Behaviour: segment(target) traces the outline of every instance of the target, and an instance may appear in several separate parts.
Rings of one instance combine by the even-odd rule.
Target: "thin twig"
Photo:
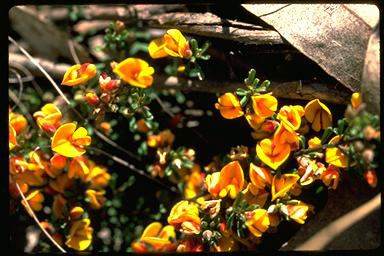
[[[33,118],[30,114],[26,107],[25,106],[17,97],[9,88],[9,96],[11,99],[21,110],[26,116],[28,118],[29,122],[35,125],[34,119]]]
[[[80,61],[77,55],[73,42],[70,38],[68,41],[68,44],[69,48],[72,58],[74,59],[75,63],[80,64]]]
[[[19,85],[19,91],[18,95],[17,100],[18,101],[20,102],[21,96],[22,98],[23,88],[24,88],[22,79],[19,73],[15,70],[11,68],[10,70],[16,75]],[[14,106],[13,106],[11,110],[13,111],[16,105]]]
[[[143,170],[139,169],[133,165],[122,159],[109,153],[97,148],[88,146],[88,149],[96,151],[103,154],[107,156],[116,162],[120,163],[120,164],[125,166],[137,173],[153,181],[170,190],[173,192],[177,193],[177,189],[175,187],[171,187],[167,185],[159,180],[147,174]]]
[[[24,195],[17,182],[15,181],[14,180],[17,189],[23,200],[26,206],[28,211],[35,221],[39,227],[43,232],[58,249],[63,253],[67,253],[52,237],[45,229],[40,223],[39,219],[36,216],[34,212],[30,206]]]

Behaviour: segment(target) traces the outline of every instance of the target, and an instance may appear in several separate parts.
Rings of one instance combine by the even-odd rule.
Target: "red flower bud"
[[[377,179],[376,172],[373,170],[367,170],[366,172],[365,170],[364,177],[368,184],[372,187],[376,187],[377,183]]]
[[[99,98],[97,96],[94,92],[90,92],[86,94],[86,99],[88,103],[92,106],[93,106],[99,102]]]

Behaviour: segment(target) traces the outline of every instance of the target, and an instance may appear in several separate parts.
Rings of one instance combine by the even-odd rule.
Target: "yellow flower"
[[[322,129],[326,129],[328,127],[332,125],[332,115],[328,107],[322,103],[319,99],[315,99],[311,101],[305,106],[305,117],[311,124],[312,122],[312,128],[317,132],[318,132]]]
[[[215,172],[211,174],[208,174],[206,177],[206,183],[207,189],[210,194],[214,196],[217,196],[220,192],[220,187],[219,182],[220,176],[220,172]]]
[[[293,129],[289,130],[286,127],[282,122],[277,129],[274,135],[273,139],[273,143],[276,145],[289,144],[290,146],[290,150],[294,150],[298,148],[299,142],[299,137],[298,135]]]
[[[267,118],[273,115],[277,109],[277,103],[278,105],[277,99],[273,96],[269,94],[262,94],[260,95],[256,95],[251,97],[252,101],[252,104],[254,112],[259,118]]]
[[[64,85],[71,86],[78,85],[84,83],[91,78],[96,75],[96,67],[94,64],[86,63],[81,65],[79,64],[74,65],[69,68],[66,72],[64,76],[63,80],[61,84]]]
[[[226,197],[229,193],[229,195],[232,199],[236,198],[237,194],[241,191],[244,185],[244,174],[242,169],[241,166],[238,161],[233,161],[224,166],[220,172],[219,182],[220,190],[219,195],[221,198]]]
[[[357,109],[362,103],[362,97],[360,93],[358,92],[356,92],[352,94],[351,99],[351,104],[353,109]]]
[[[39,211],[41,210],[43,206],[42,203],[44,200],[44,195],[39,191],[41,190],[36,190],[30,193],[29,193],[26,199],[28,202],[33,211]],[[32,215],[32,214],[27,207],[26,203],[22,200],[22,203],[27,210],[30,215]]]
[[[57,194],[54,198],[52,209],[54,214],[59,218],[66,218],[64,210],[65,209],[67,208],[67,200],[63,195],[59,194]]]
[[[296,174],[283,174],[279,176],[279,177],[275,175],[272,180],[272,190],[271,188],[272,195],[272,201],[279,197],[283,197],[293,186],[300,178],[300,176]]]
[[[162,131],[157,135],[150,135],[147,140],[148,146],[153,147],[158,147],[168,145],[172,145],[173,141],[174,143],[175,136],[169,129],[165,129],[167,130]]]
[[[71,178],[79,178],[84,179],[84,178],[90,171],[88,167],[85,162],[86,160],[87,159],[83,156],[78,156],[80,157],[76,157],[71,160],[68,171],[68,177]]]
[[[253,113],[247,113],[246,112],[245,117],[248,123],[254,130],[258,130],[263,122],[265,121],[265,118],[262,118],[257,115]]]
[[[338,168],[333,166],[334,165],[329,165],[326,170],[321,173],[320,178],[326,186],[327,186],[335,190],[337,187],[340,180],[340,173]]]
[[[66,245],[71,248],[80,251],[87,249],[90,245],[92,241],[92,237],[93,229],[90,225],[90,219],[86,218],[84,218],[71,223],[70,228],[70,232],[67,238]]]
[[[15,130],[17,135],[24,131],[28,124],[26,119],[23,115],[10,112],[9,115],[9,123]]]
[[[298,106],[283,106],[280,110],[277,116],[277,119],[281,121],[282,124],[290,133],[299,129],[301,124],[301,118],[304,114],[304,110],[302,106],[296,105]]]
[[[50,162],[52,167],[59,170],[63,169],[66,165],[66,160],[67,158],[57,153],[56,153],[51,157]],[[50,176],[52,177],[51,174]]]
[[[266,190],[262,189],[258,189],[254,184],[250,183],[249,183],[247,187],[243,192],[244,194],[244,198],[248,204],[252,205],[254,204],[258,204],[261,209],[265,204],[269,195],[269,194]]]
[[[39,127],[45,131],[52,132],[54,132],[56,129],[60,124],[60,120],[62,116],[62,115],[61,111],[57,108],[57,106],[51,103],[48,103],[43,106],[40,111],[35,112],[33,115],[36,120]]]
[[[181,227],[180,231],[184,233],[190,234],[194,233],[195,234],[200,234],[200,226],[201,220],[199,216],[198,208],[197,208],[196,204],[190,203],[187,201],[183,200],[174,205],[168,217],[168,223],[177,227]]]
[[[251,233],[255,236],[257,237],[261,237],[264,232],[268,229],[270,225],[270,221],[269,219],[267,210],[263,209],[257,209],[252,212],[252,213],[250,218],[246,221],[246,225]]]
[[[329,164],[331,164],[338,167],[345,168],[348,166],[348,157],[344,154],[336,147],[331,147],[333,148],[327,148],[325,152],[325,161]],[[329,141],[329,144],[334,144],[338,143],[342,136],[338,135],[334,137]]]
[[[143,233],[140,238],[140,241],[147,243],[153,246],[155,251],[161,251],[171,244],[170,238],[176,239],[176,235],[174,226],[170,225],[163,227],[161,223],[157,222],[153,222],[146,227]]]
[[[240,105],[239,101],[235,95],[231,93],[225,93],[225,94],[219,97],[218,99],[218,103],[215,103],[215,108],[219,110],[221,115],[225,118],[228,119],[232,119],[237,118],[243,115],[244,113]]]
[[[184,37],[179,30],[175,29],[170,29],[162,38],[156,39],[150,42],[148,47],[149,53],[152,58],[159,58],[169,56],[184,58],[190,58],[192,54],[188,43]]]
[[[250,163],[249,175],[252,183],[257,189],[264,189],[266,185],[271,185],[272,181],[272,176],[270,172],[270,171],[265,168],[259,167],[255,165],[252,163]]]
[[[16,132],[12,125],[9,124],[9,150],[11,150],[17,145],[16,138]]]
[[[306,219],[307,219],[307,214],[310,209],[311,211],[312,206],[310,206],[302,202],[299,202],[295,205],[289,205],[285,206],[287,207],[288,216],[295,221],[300,224],[304,224]]]
[[[85,180],[86,182],[90,182],[91,183],[89,187],[89,188],[93,189],[97,189],[102,188],[108,185],[108,183],[111,177],[111,175],[107,172],[107,168],[99,166],[89,166],[90,171],[88,175],[86,175]]]
[[[309,149],[310,148],[314,148],[320,146],[321,146],[321,141],[318,137],[315,137],[311,138],[308,142]]]
[[[64,193],[65,190],[70,188],[72,185],[73,181],[74,180],[69,178],[67,173],[62,173],[55,179],[50,180],[49,182],[49,186],[54,190],[61,193]]]
[[[123,80],[133,86],[142,88],[146,88],[152,85],[153,81],[154,68],[149,66],[147,62],[141,59],[137,58],[128,58],[118,64],[112,71],[117,74]]]
[[[283,163],[288,159],[290,152],[291,148],[290,148],[289,144],[276,144],[270,139],[266,138],[261,141],[256,147],[256,152],[261,161],[275,170]]]
[[[76,123],[67,123],[60,126],[55,133],[52,139],[51,146],[52,150],[64,156],[69,157],[75,157],[83,155],[87,151],[80,146],[88,146],[91,142],[91,137],[87,135],[87,131],[84,127],[80,127],[76,130]]]
[[[89,105],[93,106],[98,103],[100,99],[99,98],[95,92],[89,92],[87,93],[86,93],[85,97]]]
[[[96,191],[91,189],[87,189],[85,193],[88,198],[89,198],[90,202],[89,201],[91,209],[100,209],[106,200],[105,196],[104,198],[105,191]]]
[[[75,220],[80,218],[81,215],[85,212],[83,208],[78,206],[76,206],[72,208],[69,213],[71,220]]]
[[[251,132],[251,136],[255,139],[258,140],[266,138],[271,136],[275,131],[278,127],[279,123],[276,121],[266,119],[262,124],[261,122],[260,127],[254,126],[257,127],[253,129],[257,129],[255,131]]]

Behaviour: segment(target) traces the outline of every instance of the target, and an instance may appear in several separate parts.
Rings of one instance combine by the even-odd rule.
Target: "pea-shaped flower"
[[[149,66],[147,62],[141,59],[137,58],[128,58],[118,64],[114,67],[113,72],[117,74],[121,79],[133,86],[141,88],[146,88],[152,85],[153,81],[154,68]]]
[[[87,131],[84,127],[80,127],[76,129],[76,123],[67,123],[60,126],[56,131],[52,139],[51,146],[52,150],[66,157],[76,157],[84,154],[87,151],[81,147],[89,145],[91,142],[91,137],[87,135]]]
[[[287,130],[291,132],[300,128],[301,122],[301,118],[304,114],[304,110],[302,106],[296,105],[298,106],[283,106],[279,111],[278,116],[277,114],[277,119],[281,121],[282,125],[284,125]]]
[[[180,31],[176,29],[169,29],[165,35],[161,38],[156,39],[150,42],[148,49],[149,53],[152,58],[160,58],[168,56],[184,58],[190,58],[192,55],[189,45],[187,41]]]
[[[340,149],[336,147],[331,147],[333,148],[327,148],[325,152],[325,161],[329,164],[331,164],[338,167],[345,168],[348,166],[348,157],[344,154],[342,153]],[[338,143],[342,136],[338,135],[334,137],[329,141],[329,144],[334,144]]]
[[[45,131],[47,131],[54,132],[59,124],[60,126],[60,120],[62,116],[62,115],[61,111],[57,108],[57,106],[51,103],[48,103],[43,106],[40,111],[35,112],[33,115],[36,120],[39,127]]]
[[[86,63],[84,64],[77,64],[70,67],[66,72],[64,76],[63,80],[61,84],[64,85],[71,86],[78,85],[84,83],[91,78],[96,75],[96,67],[94,64]]]
[[[270,167],[275,170],[288,159],[290,152],[291,149],[289,144],[278,144],[274,143],[274,141],[268,138],[266,138],[261,141],[256,147],[256,152],[261,161]]]
[[[244,174],[241,166],[238,161],[233,161],[224,166],[220,172],[220,176],[219,181],[220,191],[219,196],[222,198],[227,196],[228,194],[232,199],[236,198],[237,194],[241,191],[244,185]]]
[[[78,220],[77,220],[72,223],[71,222],[69,234],[67,240],[65,244],[69,247],[78,251],[82,251],[88,248],[90,245],[92,241],[92,237],[93,229],[90,225],[90,219],[86,218]]]
[[[11,150],[17,145],[16,138],[16,132],[12,125],[9,125],[9,150]]]
[[[264,232],[268,229],[270,225],[270,221],[269,219],[267,210],[263,209],[256,209],[250,214],[250,218],[246,221],[246,225],[251,233],[255,236],[257,237],[261,237]]]
[[[243,115],[244,113],[240,105],[239,101],[235,95],[231,93],[225,93],[225,94],[219,97],[218,99],[218,103],[215,103],[215,108],[219,110],[221,115],[225,118],[228,119],[232,119],[237,118]]]
[[[271,185],[272,180],[272,176],[269,170],[265,168],[259,167],[255,165],[252,163],[250,163],[249,175],[252,183],[258,189],[265,189],[263,188],[267,185]]]
[[[254,112],[259,118],[267,118],[273,115],[277,109],[277,105],[278,105],[277,99],[273,96],[269,94],[261,94],[259,95],[255,95],[251,97],[252,100],[252,104]]]
[[[279,197],[283,197],[296,183],[300,178],[300,176],[296,174],[283,174],[279,176],[275,175],[272,180],[272,190],[271,188],[272,196],[272,201]]]
[[[305,117],[311,124],[312,122],[312,128],[317,132],[318,132],[322,129],[326,129],[328,127],[332,125],[332,115],[328,107],[322,103],[319,99],[315,99],[311,101],[305,106]]]
[[[168,217],[168,223],[175,226],[179,228],[181,232],[189,234],[200,234],[200,228],[201,218],[200,220],[198,209],[196,205],[187,201],[183,200],[174,205]]]
[[[140,242],[144,242],[149,244],[154,247],[154,251],[161,251],[165,250],[168,246],[172,244],[171,239],[177,238],[176,237],[175,229],[173,225],[168,225],[163,227],[161,223],[159,222],[153,222],[146,227],[142,234],[140,238]],[[133,246],[134,249],[137,246]]]

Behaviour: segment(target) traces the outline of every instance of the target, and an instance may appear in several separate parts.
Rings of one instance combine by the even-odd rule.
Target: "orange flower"
[[[87,189],[85,193],[89,199],[90,201],[90,207],[93,209],[100,209],[106,200],[105,196],[104,198],[105,191],[96,191],[91,189]]]
[[[329,165],[326,170],[321,173],[320,178],[326,186],[327,186],[335,190],[340,180],[340,173],[338,168],[333,166],[334,165]]]
[[[278,128],[279,124],[277,121],[266,119],[260,126],[260,127],[255,130],[256,131],[251,132],[251,136],[255,139],[258,140],[266,138],[271,136],[275,131]]]
[[[272,196],[272,201],[279,197],[283,197],[293,186],[300,178],[300,176],[296,174],[283,174],[278,177],[275,175],[272,180],[272,190],[271,188]]]
[[[273,115],[277,109],[277,105],[278,103],[276,98],[269,94],[262,94],[260,95],[255,95],[251,97],[252,101],[252,104],[254,112],[259,118],[265,118],[269,117]]]
[[[344,154],[336,147],[331,147],[333,148],[327,148],[325,152],[325,161],[329,164],[331,164],[338,167],[345,168],[348,166],[348,157]],[[338,143],[342,136],[338,135],[334,137],[329,141],[329,144],[334,144]]]
[[[259,167],[255,165],[252,163],[250,163],[249,175],[252,183],[257,189],[265,189],[263,188],[267,185],[271,185],[272,180],[272,176],[270,172],[270,171],[265,168]]]
[[[362,103],[362,97],[360,93],[358,92],[356,92],[352,94],[351,99],[351,103],[352,107],[354,110],[358,108]]]
[[[288,159],[290,152],[291,148],[290,148],[289,144],[275,144],[275,142],[270,139],[266,138],[261,141],[256,147],[256,152],[261,161],[275,170],[283,163]]]
[[[181,227],[180,231],[184,233],[191,234],[200,234],[200,226],[201,220],[199,217],[198,207],[194,204],[184,200],[183,200],[174,205],[168,217],[168,223],[177,227]]]
[[[375,170],[368,170],[364,172],[364,177],[368,184],[372,187],[376,187],[377,185],[377,178]]]
[[[66,165],[66,160],[67,158],[57,153],[56,153],[51,157],[50,162],[52,167],[59,170],[63,169]],[[50,176],[52,177],[51,174]]]
[[[150,67],[148,63],[142,59],[136,58],[128,58],[118,64],[112,71],[117,74],[123,80],[133,86],[142,88],[146,88],[152,85],[153,81],[153,77],[154,71],[153,67]]]
[[[76,123],[67,123],[60,126],[55,133],[52,139],[51,146],[52,150],[64,156],[69,157],[75,157],[83,155],[87,151],[81,147],[91,144],[91,137],[87,135],[87,131],[84,127],[80,127],[76,130]]]
[[[273,139],[273,143],[277,145],[288,144],[290,145],[290,150],[294,150],[298,148],[299,141],[299,137],[298,135],[293,129],[289,130],[281,123],[277,129],[274,135]]]
[[[62,116],[62,114],[60,110],[54,104],[50,103],[48,103],[43,106],[40,111],[35,112],[33,115],[36,120],[39,127],[45,131],[52,132],[54,132],[56,129],[60,124],[60,120]]]
[[[99,102],[99,98],[95,92],[90,92],[86,93],[85,97],[89,105],[93,106]]]
[[[86,218],[72,222],[70,226],[70,230],[65,244],[69,247],[78,251],[82,251],[89,247],[92,241],[92,237],[93,229],[90,225],[90,219]]]
[[[105,134],[106,132],[106,134],[112,131],[112,128],[109,122],[101,122],[100,124],[100,128],[102,129]]]
[[[226,197],[229,193],[229,195],[232,199],[236,198],[237,194],[242,190],[244,183],[244,174],[242,169],[241,166],[238,161],[233,161],[224,166],[220,172],[219,182],[220,190],[219,195],[221,198]]]
[[[62,173],[55,179],[49,181],[49,186],[55,191],[62,193],[64,193],[64,191],[70,188],[71,188],[73,181],[74,180],[69,178],[67,173]]]
[[[41,210],[43,206],[42,203],[44,200],[44,195],[39,191],[41,190],[36,190],[32,192],[26,197],[26,199],[28,202],[33,211],[39,211]],[[27,207],[26,203],[22,199],[22,203],[27,210],[30,215],[32,215],[32,214]]]
[[[173,141],[174,143],[175,136],[169,129],[165,129],[167,130],[162,131],[157,135],[150,135],[147,140],[148,146],[153,147],[158,147],[168,145],[172,145]]]
[[[140,132],[145,133],[149,131],[149,128],[145,122],[145,120],[143,119],[141,119],[137,121],[137,130]]]
[[[269,194],[266,190],[262,189],[258,189],[254,184],[250,183],[249,183],[247,187],[243,192],[244,194],[244,198],[248,204],[252,205],[255,204],[262,208],[265,204],[269,195]]]
[[[268,229],[270,225],[270,221],[269,219],[267,210],[263,209],[257,209],[253,211],[252,211],[249,218],[246,222],[246,225],[251,233],[255,236],[257,237],[261,237],[264,232]]]
[[[287,207],[288,216],[295,221],[300,224],[304,224],[306,219],[307,219],[307,215],[308,211],[312,209],[313,207],[302,202],[299,202],[295,205],[289,205],[285,206]]]
[[[24,131],[28,124],[26,119],[23,115],[10,112],[9,115],[9,123],[15,130],[17,135]]]
[[[310,148],[314,148],[320,146],[321,146],[321,141],[318,137],[315,137],[311,138],[308,142],[309,149]]]
[[[185,38],[178,29],[169,29],[163,38],[156,39],[150,42],[148,46],[149,53],[152,58],[160,58],[168,56],[178,57],[183,58],[190,58],[192,55],[189,45]]]
[[[257,115],[253,113],[247,113],[246,112],[245,117],[249,125],[255,130],[261,129],[260,128],[261,124],[265,121],[265,118],[262,118]]]
[[[108,92],[119,88],[119,84],[120,80],[113,80],[105,73],[103,73],[99,78],[99,85],[102,92]],[[115,67],[111,68],[114,69]]]
[[[74,65],[69,68],[66,72],[64,76],[63,80],[61,84],[64,85],[71,86],[78,85],[84,83],[91,78],[96,75],[96,67],[94,64],[86,63],[81,65],[79,64]]]
[[[108,185],[109,179],[110,181],[111,175],[106,171],[108,170],[104,167],[98,166],[89,166],[88,164],[90,171],[86,177],[85,178],[85,182],[89,182],[91,183],[89,187],[89,188],[93,189],[97,189],[102,188]],[[90,162],[92,161],[87,161]]]
[[[76,206],[72,208],[69,213],[71,220],[75,220],[80,218],[80,216],[84,213],[84,209],[82,207]]]
[[[282,125],[290,132],[292,132],[299,129],[301,124],[301,118],[304,114],[304,110],[302,106],[296,105],[298,106],[283,106],[280,110],[277,116],[277,119],[281,121]]]
[[[9,124],[9,148],[10,152],[17,144],[16,139],[16,132],[12,125]]]
[[[225,93],[225,94],[219,97],[218,99],[218,103],[215,103],[215,108],[219,110],[221,115],[225,118],[228,119],[232,119],[237,118],[243,115],[244,113],[237,98],[234,94],[230,93]]]
[[[176,237],[174,226],[170,225],[163,227],[161,223],[157,222],[153,222],[147,226],[143,232],[143,233],[140,238],[140,242],[144,242],[149,244],[153,246],[155,252],[156,251],[166,251],[167,247],[172,244],[172,243],[170,239],[175,239]]]
[[[55,196],[54,195],[54,199],[52,207],[53,212],[57,217],[62,219],[68,217],[64,215],[67,213],[63,210],[66,209],[67,209],[67,200],[63,195],[59,194]]]
[[[68,177],[71,178],[79,178],[84,179],[84,178],[90,171],[88,167],[85,162],[86,158],[83,156],[78,156],[80,157],[76,157],[71,160],[68,171]]]
[[[328,127],[332,125],[332,115],[328,107],[322,103],[319,99],[315,99],[311,101],[305,106],[305,117],[311,124],[312,122],[312,128],[317,132],[318,132],[322,129],[326,129]]]

